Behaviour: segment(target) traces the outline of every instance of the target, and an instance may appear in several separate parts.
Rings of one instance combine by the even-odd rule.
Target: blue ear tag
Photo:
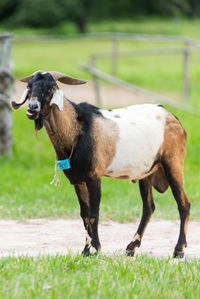
[[[70,169],[71,168],[70,163],[70,159],[67,159],[63,160],[59,160],[57,161],[58,169],[59,170],[63,170]]]

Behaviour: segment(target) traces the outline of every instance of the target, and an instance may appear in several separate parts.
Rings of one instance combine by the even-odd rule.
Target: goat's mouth
[[[32,120],[36,120],[38,118],[39,114],[38,112],[34,111],[28,110],[26,114],[28,118]]]

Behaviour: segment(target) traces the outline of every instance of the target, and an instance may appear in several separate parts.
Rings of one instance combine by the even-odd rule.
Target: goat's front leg
[[[101,196],[101,180],[96,178],[92,179],[90,179],[86,182],[88,191],[89,201],[89,207],[88,222],[86,225],[87,234],[86,241],[86,245],[83,252],[84,255],[88,256],[97,252],[100,251],[101,247],[98,234],[98,228],[99,212],[99,208]]]
[[[83,221],[86,232],[86,242],[85,247],[83,251],[83,254],[87,249],[88,245],[90,241],[90,238],[88,234],[89,216],[89,197],[87,185],[84,181],[82,184],[76,185],[75,186],[75,190],[79,201],[80,209],[80,214]]]

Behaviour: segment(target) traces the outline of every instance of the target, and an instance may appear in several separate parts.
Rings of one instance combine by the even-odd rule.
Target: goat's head
[[[65,84],[76,85],[83,84],[87,81],[80,80],[55,71],[43,72],[45,71],[38,71],[33,74],[20,80],[23,82],[28,83],[26,89],[19,102],[12,101],[12,106],[15,110],[19,108],[28,100],[29,100],[27,113],[27,117],[30,119],[35,120],[35,125],[36,131],[40,130],[43,125],[43,118],[49,111],[49,109],[52,104],[56,104],[61,111],[63,108],[63,93],[58,87],[56,83],[57,80]]]

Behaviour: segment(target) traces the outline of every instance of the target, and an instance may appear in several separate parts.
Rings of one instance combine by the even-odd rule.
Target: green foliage
[[[199,281],[200,261],[196,259],[186,259],[183,261],[176,261],[169,258],[150,258],[145,255],[140,256],[134,259],[123,256],[117,256],[109,257],[100,255],[87,258],[80,256],[68,255],[62,256],[58,255],[54,257],[49,256],[33,258],[24,257],[14,258],[1,258],[0,263],[0,286],[2,299],[13,298],[17,299],[26,298],[26,299],[33,298],[64,298],[113,298],[117,299],[126,298],[156,298],[160,299],[167,298],[200,298],[200,286]]]
[[[111,18],[128,18],[132,19],[138,16],[187,16],[191,17],[200,15],[200,7],[197,1],[183,0],[156,0],[158,1],[152,0],[104,0],[100,1],[94,0],[43,0],[1,0],[0,5],[0,17],[3,22],[12,27],[18,26],[19,27],[24,26],[47,28],[55,27],[65,22],[70,21],[75,24],[80,32],[84,32],[88,30],[88,24],[90,21],[110,19]]]
[[[18,7],[17,11],[14,16],[13,23],[18,25],[19,26],[28,25],[26,26],[35,27],[52,27],[58,25],[64,17],[64,13],[65,13],[60,5],[57,5],[58,0],[30,0],[28,1],[24,0],[20,0],[20,3]]]

